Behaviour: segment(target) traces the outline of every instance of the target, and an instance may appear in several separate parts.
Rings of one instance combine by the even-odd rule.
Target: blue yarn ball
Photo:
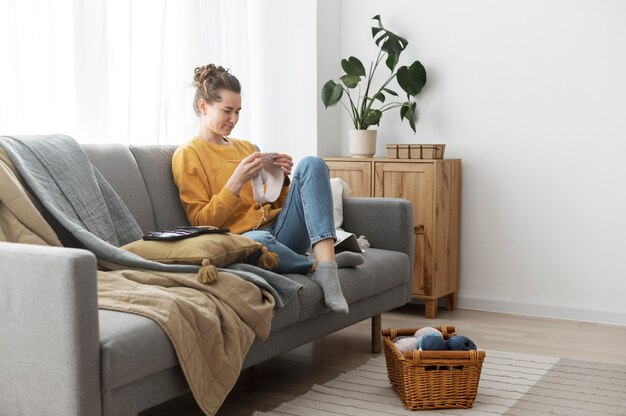
[[[463,351],[472,350],[476,350],[477,348],[474,342],[470,339],[465,336],[461,335],[457,335],[450,337],[447,341],[448,348],[451,350]]]
[[[435,350],[447,350],[448,346],[444,340],[442,335],[437,335],[429,334],[424,336],[420,338],[418,345],[419,349],[424,351]]]

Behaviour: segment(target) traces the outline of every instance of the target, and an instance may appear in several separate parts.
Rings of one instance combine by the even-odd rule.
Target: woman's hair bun
[[[221,101],[221,97],[219,92],[222,88],[237,93],[241,93],[241,87],[239,82],[235,76],[230,74],[229,70],[214,64],[207,65],[194,68],[193,85],[196,89],[193,106],[197,115],[201,115],[198,106],[198,102],[201,98],[209,104]]]
[[[194,71],[194,78],[193,76],[194,86],[197,88],[201,86],[207,81],[210,83],[214,82],[215,79],[218,78],[221,73],[228,73],[228,70],[220,66],[216,66],[213,64],[209,64],[204,66],[196,67]]]

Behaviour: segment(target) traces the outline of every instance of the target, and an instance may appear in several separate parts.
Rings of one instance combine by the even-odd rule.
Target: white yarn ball
[[[418,342],[418,339],[414,337],[408,337],[397,340],[395,343],[396,346],[402,353],[418,349],[417,348]]]
[[[436,328],[430,327],[422,327],[415,332],[414,337],[418,340],[418,344],[421,338],[426,335],[438,335],[442,337],[443,337],[442,333],[438,330]]]

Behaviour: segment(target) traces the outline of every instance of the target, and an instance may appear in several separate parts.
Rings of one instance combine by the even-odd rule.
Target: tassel
[[[203,258],[202,262],[202,266],[199,270],[197,279],[199,283],[208,284],[215,282],[217,280],[218,274],[217,269],[214,265],[210,264],[209,260]]]
[[[269,251],[264,245],[261,249],[262,252],[257,262],[257,266],[267,270],[270,270],[277,266],[279,261],[277,254]]]

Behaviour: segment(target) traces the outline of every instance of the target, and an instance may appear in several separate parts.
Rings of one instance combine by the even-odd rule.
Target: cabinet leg
[[[452,311],[456,309],[457,305],[457,296],[456,292],[454,292],[447,295],[446,300],[446,308],[448,311]]]
[[[376,354],[381,352],[382,343],[381,324],[381,314],[371,317],[371,345],[372,353]]]
[[[426,300],[425,307],[425,317],[429,319],[433,319],[436,318],[437,312],[437,299],[428,299],[430,300]]]

